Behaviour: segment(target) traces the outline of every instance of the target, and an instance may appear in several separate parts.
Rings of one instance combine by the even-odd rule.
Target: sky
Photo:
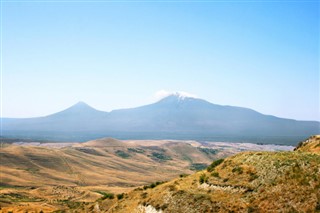
[[[159,98],[159,94],[182,91],[216,104],[238,106],[250,108],[265,114],[301,120],[320,120],[319,92],[319,1],[71,1],[19,1],[1,0],[1,117],[34,117],[48,115],[62,110],[82,100],[98,110],[110,111],[114,109],[135,107],[156,102]]]

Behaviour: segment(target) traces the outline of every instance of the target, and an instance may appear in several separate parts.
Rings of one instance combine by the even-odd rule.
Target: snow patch
[[[159,100],[172,95],[178,97],[178,98],[184,100],[182,99],[189,98],[196,98],[196,95],[188,93],[189,92],[180,91],[172,92],[164,90],[159,90],[161,91],[157,91],[154,96]]]

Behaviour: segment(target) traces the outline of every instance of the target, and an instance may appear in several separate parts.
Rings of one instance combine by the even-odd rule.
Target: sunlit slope
[[[296,149],[298,151],[310,152],[320,154],[320,135],[315,135],[304,141],[300,142]]]
[[[137,189],[126,195],[124,199],[117,201],[107,212],[207,212],[320,212],[320,156],[312,152],[305,152],[301,151],[283,152],[244,152],[220,161],[215,161],[207,170],[201,171],[189,176],[178,178],[150,189]],[[101,208],[108,205],[109,200],[104,203],[100,203]]]
[[[12,145],[4,147],[0,150],[1,158],[1,185],[18,186],[68,185],[80,185],[84,186],[101,185],[110,185],[126,187],[146,184],[156,180],[163,180],[172,178],[181,173],[190,173],[194,166],[208,165],[215,157],[217,153],[206,153],[186,143],[181,143],[168,142],[158,146],[143,146],[129,145],[121,141],[109,138],[105,138],[59,149],[35,146],[20,146]]]

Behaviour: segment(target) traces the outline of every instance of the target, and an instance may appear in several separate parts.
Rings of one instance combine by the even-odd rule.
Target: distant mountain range
[[[315,134],[320,134],[320,122],[314,121],[300,121],[275,117],[270,115],[265,115],[251,109],[231,106],[224,106],[211,103],[202,99],[187,97],[176,94],[164,98],[156,103],[135,108],[115,110],[108,112],[99,111],[82,102],[76,104],[67,109],[57,113],[43,117],[33,118],[2,118],[2,136],[12,137],[35,138],[39,139],[73,141],[84,141],[101,137],[115,137],[121,139],[188,139],[218,141],[238,141],[285,144],[295,144],[301,140]]]

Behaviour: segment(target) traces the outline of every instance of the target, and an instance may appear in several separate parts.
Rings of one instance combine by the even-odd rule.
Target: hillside
[[[160,180],[171,178],[180,173],[192,171],[190,170],[192,163],[201,163],[207,165],[215,156],[203,153],[196,148],[186,143],[175,145],[168,143],[158,146],[144,146],[128,145],[122,141],[106,138],[65,147],[58,149],[40,146],[22,146],[12,145],[1,148],[1,173],[2,179],[1,184],[16,186],[70,185],[71,186],[78,185],[104,185],[111,184],[119,186],[133,186],[145,184],[154,180],[155,176]],[[182,149],[187,146],[189,152],[184,154],[190,161],[184,159],[183,155],[170,149],[174,146],[178,146]]]
[[[299,151],[308,152],[316,153],[320,154],[320,135],[316,135],[311,137],[305,141],[300,142],[295,150]]]
[[[223,158],[245,150],[265,150],[292,149],[292,147],[247,144],[241,143],[202,143],[194,141],[152,140],[132,140],[124,141],[111,138],[104,138],[83,143],[59,143],[37,142],[21,142],[21,139],[11,140],[6,143],[1,144],[0,153],[1,160],[0,169],[0,212],[37,212],[42,211],[47,212],[58,210],[78,209],[78,212],[92,212],[92,205],[98,205],[107,201],[115,202],[111,197],[115,198],[117,194],[126,193],[137,187],[170,180],[180,175],[184,176],[206,168],[214,159]],[[103,204],[102,208],[108,207]]]
[[[316,121],[299,121],[291,119],[286,119],[260,113],[251,109],[233,106],[227,106],[214,104],[202,99],[187,97],[182,97],[178,95],[171,95],[155,103],[130,109],[126,109],[114,110],[110,112],[104,112],[97,110],[82,102],[80,102],[65,110],[43,117],[36,118],[14,119],[6,118],[2,120],[3,122],[2,136],[29,138],[64,141],[86,141],[107,136],[124,139],[178,139],[187,140],[248,142],[261,143],[296,145],[301,140],[313,134],[320,134],[320,123]]]
[[[302,148],[297,151],[291,152],[244,152],[223,160],[215,161],[209,166],[207,170],[201,171],[189,176],[178,178],[163,184],[157,185],[145,189],[138,188],[127,194],[121,199],[117,201],[113,200],[106,200],[97,204],[99,208],[108,212],[210,212],[313,212],[320,212],[320,155],[312,152],[312,149],[305,153]],[[318,139],[319,135],[309,139],[312,143],[306,142],[313,146],[314,138]],[[319,140],[316,140],[319,146]]]
[[[202,169],[218,156],[229,154],[222,151],[209,153],[203,151],[195,146],[196,142],[148,141],[122,141],[110,138],[105,138],[82,143],[27,143],[19,145],[10,143],[2,144],[0,151],[1,162],[0,167],[1,182],[0,187],[0,213],[9,211],[20,212],[40,210],[50,211],[73,208],[83,202],[93,203],[107,193],[119,193],[126,192],[138,186],[149,184],[154,181],[162,181],[171,179],[182,173],[192,173],[197,169]],[[182,150],[187,151],[182,154]]]

